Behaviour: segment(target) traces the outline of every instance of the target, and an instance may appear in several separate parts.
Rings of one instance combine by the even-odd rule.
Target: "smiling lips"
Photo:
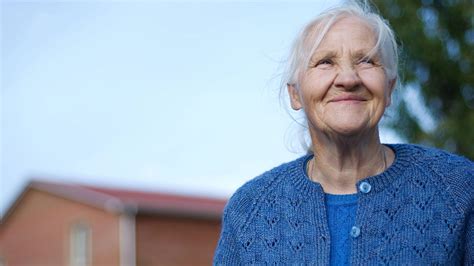
[[[347,95],[340,95],[335,97],[328,102],[338,102],[342,103],[347,102],[347,103],[352,102],[360,102],[365,101],[367,100],[363,97],[356,95],[349,95],[345,94]]]

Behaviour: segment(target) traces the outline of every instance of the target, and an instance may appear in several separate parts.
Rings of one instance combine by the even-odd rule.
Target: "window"
[[[70,248],[70,266],[87,266],[91,265],[91,237],[90,228],[86,225],[82,223],[78,223],[73,225],[71,229]]]

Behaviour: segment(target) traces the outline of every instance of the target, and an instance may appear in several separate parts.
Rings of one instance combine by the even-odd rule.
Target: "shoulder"
[[[242,229],[250,222],[261,204],[266,198],[270,192],[275,190],[279,187],[285,185],[281,184],[285,181],[285,176],[288,176],[304,163],[308,156],[303,156],[291,162],[282,164],[250,180],[240,187],[230,198],[224,210],[224,220],[235,229]]]
[[[403,149],[408,151],[411,153],[415,163],[420,167],[432,171],[444,179],[447,179],[455,181],[459,181],[474,182],[474,163],[465,157],[442,150],[426,146],[409,144],[402,144],[397,146],[399,146]]]
[[[391,144],[390,146],[396,151],[397,155],[403,153],[403,157],[410,157],[413,163],[424,169],[433,171],[437,174],[444,177],[473,180],[474,163],[465,157],[435,148],[420,145],[408,144]]]
[[[421,170],[439,181],[438,183],[441,184],[448,193],[455,201],[458,206],[456,206],[460,211],[465,212],[473,208],[474,202],[474,163],[465,157],[442,150],[430,147],[420,145],[404,144],[392,145],[397,152],[400,151],[411,154],[412,162],[414,164]]]

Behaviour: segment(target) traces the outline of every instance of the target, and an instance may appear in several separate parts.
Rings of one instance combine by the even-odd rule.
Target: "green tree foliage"
[[[402,86],[399,92],[402,96],[399,101],[395,103],[395,113],[386,124],[411,142],[432,145],[461,154],[474,160],[474,0],[373,0],[381,14],[390,22],[396,33],[401,46],[401,66]],[[422,116],[417,115],[410,106],[424,104],[436,123],[427,126]],[[407,96],[406,90],[420,91],[422,102],[417,102],[414,97]]]

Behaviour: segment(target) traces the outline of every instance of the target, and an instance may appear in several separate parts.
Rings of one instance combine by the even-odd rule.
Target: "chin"
[[[367,127],[367,125],[366,124],[362,125],[358,125],[353,123],[354,124],[348,125],[338,125],[330,127],[330,132],[331,130],[332,135],[334,135],[342,137],[355,137],[363,135],[364,133],[371,132],[372,127]]]

